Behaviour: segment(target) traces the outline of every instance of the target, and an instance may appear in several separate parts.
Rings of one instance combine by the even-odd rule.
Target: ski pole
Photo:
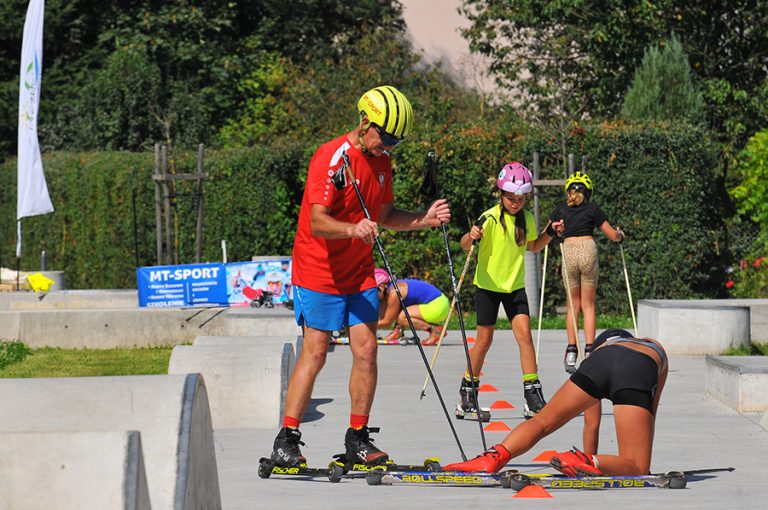
[[[564,242],[561,246],[561,254],[562,258],[564,279],[567,295],[567,300],[571,314],[578,353],[578,359],[583,361],[583,353],[578,334],[578,321],[574,309],[567,269],[566,258],[563,246]]]
[[[463,460],[467,460],[466,456],[455,428],[447,409],[436,380],[427,360],[423,347],[418,341],[416,344],[440,402],[442,408],[457,444]],[[418,338],[416,330],[397,284],[397,280],[392,270],[382,244],[378,237],[379,236],[375,236],[375,242],[384,263],[401,306],[414,338]],[[341,156],[343,161],[341,170],[348,175],[365,216],[370,222],[372,219],[362,194],[355,179],[348,156],[344,151]],[[341,183],[341,187],[344,188],[344,183]],[[334,184],[338,186],[335,181]]]
[[[434,365],[438,356],[443,339],[447,331],[447,327],[452,315],[457,298],[461,288],[470,263],[475,246],[473,242],[469,251],[456,289],[457,293],[454,295],[448,315],[445,321],[443,329],[436,345],[436,349],[430,364],[430,368],[434,369]],[[428,382],[428,376],[424,382],[420,396],[420,401],[425,395],[425,393]],[[478,223],[481,225],[485,217],[484,215]]]
[[[623,266],[623,270],[625,278],[627,290],[630,309],[634,327],[635,337],[639,336],[638,335],[638,331],[633,302],[627,268],[626,265],[624,252],[623,245],[619,243],[621,256]]]
[[[487,450],[487,447],[482,422],[482,415],[479,403],[478,392],[474,382],[475,380],[469,350],[464,321],[459,296],[459,288],[458,288],[448,239],[447,228],[444,223],[441,223],[444,244],[454,293],[457,315],[459,323],[466,360],[468,373],[472,382],[474,404],[477,411],[477,421],[479,428],[483,450]],[[437,164],[435,152],[431,151],[427,154],[429,177],[431,177],[435,193],[438,198],[440,197],[440,191],[437,182]]]
[[[542,279],[540,297],[540,301],[538,321],[537,335],[536,348],[536,361],[538,366],[539,348],[541,335],[542,323],[544,298],[544,294],[546,275],[546,269],[548,253],[548,243],[544,248],[543,264],[542,273]]]

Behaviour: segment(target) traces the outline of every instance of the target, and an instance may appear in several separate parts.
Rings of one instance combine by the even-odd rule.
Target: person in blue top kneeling
[[[420,343],[424,345],[436,345],[442,331],[440,324],[446,319],[450,306],[448,298],[436,287],[428,283],[414,279],[402,279],[397,281],[398,288],[416,330],[427,331],[430,335]],[[379,314],[378,329],[387,329],[395,323],[393,330],[384,338],[388,343],[404,343],[403,331],[410,327],[397,295],[392,286],[391,279],[387,271],[381,268],[376,268],[374,273],[378,290],[379,304]]]

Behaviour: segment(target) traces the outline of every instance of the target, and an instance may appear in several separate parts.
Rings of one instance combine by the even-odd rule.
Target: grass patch
[[[0,370],[12,364],[21,362],[29,355],[31,351],[28,346],[21,342],[15,341],[2,341],[0,344]]]
[[[144,348],[82,349],[64,349],[48,347],[30,350],[27,356],[23,359],[0,369],[0,378],[27,378],[134,375],[167,374],[172,346]]]
[[[599,314],[597,317],[597,329],[621,328],[630,330],[634,328],[631,317],[627,316],[622,316]],[[542,329],[566,329],[566,323],[565,316],[559,315],[548,315],[543,317],[542,322]],[[477,325],[476,316],[474,312],[464,314],[465,329],[476,329]],[[505,318],[499,318],[496,324],[496,329],[510,329],[510,322]],[[459,329],[459,318],[453,315],[449,323],[448,329]],[[538,329],[538,318],[531,316],[531,329]],[[583,327],[582,321],[580,321],[579,328]]]
[[[747,346],[740,346],[737,348],[732,347],[726,350],[723,355],[736,356],[768,356],[768,344],[755,344],[753,343]]]

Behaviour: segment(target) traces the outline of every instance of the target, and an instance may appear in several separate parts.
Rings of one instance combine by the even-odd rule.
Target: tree
[[[237,113],[220,131],[220,142],[226,146],[246,146],[265,143],[276,139],[318,143],[339,135],[358,121],[354,107],[364,91],[379,85],[388,84],[398,87],[406,94],[413,105],[416,116],[413,139],[435,139],[449,122],[458,122],[477,117],[481,112],[476,95],[457,86],[439,68],[424,65],[413,50],[405,33],[381,28],[372,28],[338,39],[324,58],[311,58],[297,63],[271,52],[261,53],[259,64],[237,84],[245,98],[236,108]]]
[[[655,45],[650,46],[646,51],[642,62],[635,73],[633,81],[626,94],[621,113],[624,118],[637,121],[659,121],[684,120],[692,124],[700,124],[704,119],[704,106],[701,93],[694,86],[690,65],[680,42],[674,34],[660,51]]]
[[[707,0],[628,0],[621,2],[606,0],[574,0],[553,2],[545,0],[464,0],[461,11],[472,23],[463,33],[472,50],[487,55],[501,84],[521,90],[517,96],[527,104],[536,104],[541,96],[547,98],[553,87],[542,88],[540,83],[553,83],[562,78],[573,91],[572,100],[584,105],[586,114],[593,116],[611,116],[619,113],[623,94],[634,70],[643,57],[643,49],[651,45],[658,45],[671,33],[679,34],[704,96],[708,121],[725,142],[740,148],[748,136],[762,126],[761,112],[750,108],[749,98],[755,96],[768,75],[768,0],[734,0],[727,2],[711,2]]]
[[[395,0],[359,0],[351,4],[338,0],[249,0],[238,2],[226,0],[165,0],[120,0],[113,3],[93,0],[47,0],[45,15],[43,84],[39,123],[42,148],[81,150],[105,148],[143,150],[154,141],[160,140],[188,147],[211,142],[244,98],[242,89],[232,86],[252,71],[263,51],[272,51],[294,63],[317,57],[333,58],[334,42],[343,37],[351,41],[368,26],[402,29],[401,5]],[[8,0],[0,5],[0,111],[8,119],[16,118],[20,47],[27,0]],[[0,154],[5,155],[15,152],[16,126],[8,122],[0,127]],[[127,83],[141,85],[132,98],[123,94]],[[85,91],[106,94],[107,98],[90,95]],[[146,62],[145,69],[130,63]],[[153,93],[145,97],[145,87],[150,87]]]
[[[738,164],[730,177],[735,184],[729,189],[729,193],[734,202],[738,213],[753,224],[752,228],[756,234],[753,238],[752,252],[762,256],[768,253],[768,234],[762,226],[768,225],[768,129],[764,129],[752,136],[746,146],[738,157]]]

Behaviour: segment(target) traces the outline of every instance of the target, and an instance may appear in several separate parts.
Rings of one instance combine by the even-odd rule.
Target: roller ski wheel
[[[666,472],[664,476],[668,478],[668,487],[671,489],[682,489],[686,488],[687,484],[687,479],[685,473],[678,471]]]
[[[513,473],[502,478],[502,487],[506,488],[510,488],[518,492],[528,486],[532,484],[531,479],[527,476],[523,474],[517,473]]]
[[[329,467],[329,471],[328,478],[331,483],[336,483],[340,482],[343,476],[347,474],[347,470],[344,465],[339,462],[335,461],[330,463]]]
[[[457,419],[461,420],[465,420],[478,421],[478,415],[477,411],[473,409],[469,410],[465,410],[460,404],[457,404],[455,410],[455,415]],[[479,415],[481,422],[486,423],[490,421],[491,416],[490,409],[486,408],[481,408]]]
[[[432,458],[425,460],[424,465],[427,471],[436,472],[442,470],[442,467],[439,461],[439,459],[435,458]]]
[[[370,486],[376,486],[381,485],[382,480],[384,473],[380,470],[376,470],[367,472],[365,477],[366,479],[366,483]]]
[[[416,337],[408,337],[402,336],[404,337],[400,337],[398,341],[399,345],[404,345],[402,346],[411,345],[415,345],[419,343],[419,339]]]
[[[258,471],[258,476],[261,478],[266,479],[271,476],[274,464],[271,459],[265,458],[261,458],[259,462]]]

